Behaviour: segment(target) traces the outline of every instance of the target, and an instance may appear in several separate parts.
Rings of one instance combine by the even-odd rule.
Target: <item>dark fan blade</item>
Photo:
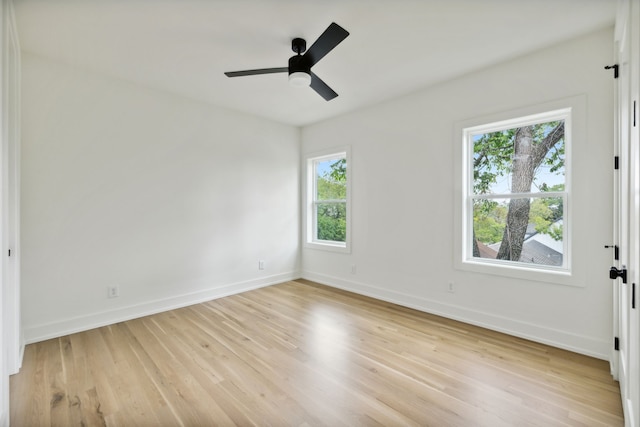
[[[316,75],[311,71],[311,80],[310,87],[314,90],[328,102],[339,95],[334,91],[323,81]]]
[[[332,23],[319,37],[307,51],[304,55],[304,57],[309,67],[313,66],[329,52],[345,39],[350,34],[336,23]]]
[[[273,68],[261,69],[249,70],[229,72],[225,72],[224,74],[229,77],[234,77],[245,76],[265,74],[277,73],[288,72],[288,67],[282,67],[278,68]]]

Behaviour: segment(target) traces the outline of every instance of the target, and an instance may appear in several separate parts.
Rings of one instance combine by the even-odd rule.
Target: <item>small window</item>
[[[464,219],[466,232],[463,248],[466,261],[516,267],[565,271],[569,270],[568,245],[568,198],[567,149],[570,133],[570,108],[463,129],[466,171]]]
[[[311,157],[307,161],[307,237],[306,242],[308,246],[345,251],[349,249],[349,179],[348,156],[347,150]]]

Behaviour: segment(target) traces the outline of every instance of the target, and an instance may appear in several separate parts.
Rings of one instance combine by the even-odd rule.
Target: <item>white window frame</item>
[[[305,158],[306,183],[305,192],[305,221],[304,246],[308,248],[326,250],[346,253],[350,253],[351,247],[351,177],[352,169],[351,162],[350,147],[346,146],[307,154]],[[316,238],[317,234],[317,211],[316,206],[318,202],[315,198],[317,194],[316,187],[316,165],[321,162],[345,157],[347,166],[346,171],[346,198],[345,202],[346,206],[346,231],[345,242],[320,240]]]
[[[578,139],[584,142],[586,138],[586,99],[583,95],[562,100],[554,101],[541,105],[522,108],[504,113],[500,113],[468,120],[456,124],[454,130],[455,140],[454,171],[455,175],[454,180],[456,193],[454,238],[454,268],[461,270],[529,280],[575,286],[584,286],[581,277],[577,278],[572,268],[575,258],[575,252],[572,244],[574,223],[572,204],[571,168],[573,143]],[[535,123],[542,123],[559,119],[565,119],[565,194],[560,193],[564,199],[564,209],[563,240],[564,250],[562,267],[553,267],[509,261],[474,258],[471,247],[473,226],[473,216],[469,208],[473,194],[473,174],[471,162],[473,154],[473,147],[469,140],[471,134],[485,133],[499,130],[515,128]],[[495,198],[505,198],[497,194]],[[544,193],[545,196],[557,193]]]

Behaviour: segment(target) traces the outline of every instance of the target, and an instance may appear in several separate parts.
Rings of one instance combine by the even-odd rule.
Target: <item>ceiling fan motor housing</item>
[[[296,54],[289,59],[288,70],[290,75],[296,73],[303,73],[310,74],[310,69],[311,67],[308,61],[302,55],[306,50],[306,41],[301,38],[294,38],[292,41],[292,49]]]
[[[306,51],[306,42],[304,39],[300,38],[295,38],[293,39],[292,40],[292,49],[295,53],[300,55]]]
[[[299,55],[294,55],[289,60],[289,74],[297,72],[302,72],[310,74],[310,67],[308,63],[303,56]]]

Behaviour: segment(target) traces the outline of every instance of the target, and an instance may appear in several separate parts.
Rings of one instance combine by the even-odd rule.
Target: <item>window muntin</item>
[[[496,265],[569,271],[567,214],[568,204],[568,179],[566,155],[570,137],[570,108],[464,129],[466,175],[465,208],[466,232],[464,247],[464,260]]]
[[[306,242],[307,246],[329,249],[348,250],[349,236],[349,204],[348,200],[349,192],[348,150],[307,158],[307,164],[308,186],[307,191],[307,237]]]

